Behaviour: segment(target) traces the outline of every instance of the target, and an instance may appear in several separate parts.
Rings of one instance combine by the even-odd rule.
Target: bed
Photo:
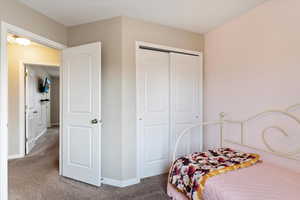
[[[300,200],[300,172],[283,166],[286,160],[291,160],[295,162],[300,162],[299,156],[300,150],[288,152],[275,150],[267,140],[266,133],[270,130],[275,130],[285,136],[288,136],[284,129],[277,126],[273,126],[263,129],[261,139],[266,148],[261,148],[247,145],[244,139],[243,129],[250,120],[254,120],[265,114],[279,114],[288,117],[300,125],[300,121],[295,115],[291,114],[291,110],[300,106],[292,106],[285,110],[271,110],[265,111],[242,121],[238,121],[226,120],[224,113],[220,113],[220,120],[212,122],[205,122],[186,129],[180,134],[176,142],[173,155],[173,164],[170,169],[167,187],[168,195],[174,200]],[[220,125],[220,147],[204,152],[195,152],[184,156],[176,157],[176,151],[182,138],[193,128],[199,126],[205,126],[207,125]],[[231,123],[239,124],[242,127],[240,141],[232,141],[224,138],[223,128],[225,124]],[[269,162],[269,159],[264,160],[268,155],[282,158],[279,166],[276,162]],[[236,147],[245,147],[252,153],[247,153],[228,147],[230,144]],[[262,152],[263,158],[256,152]]]

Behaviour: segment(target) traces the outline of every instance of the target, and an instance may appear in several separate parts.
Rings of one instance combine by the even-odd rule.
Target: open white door
[[[62,134],[62,175],[66,177],[97,186],[101,186],[101,99],[101,43],[94,43],[66,49],[63,52],[62,82],[63,88],[62,96],[63,100]]]
[[[26,92],[25,91],[26,96],[25,101],[25,111],[26,109],[25,116],[25,124],[26,122],[25,128],[26,126],[25,135],[26,140],[25,149],[25,153],[26,155],[30,153],[35,144],[35,139],[37,127],[37,124],[39,120],[37,107],[35,99],[35,93],[37,88],[37,84],[35,79],[34,77],[34,73],[30,69],[26,68],[25,88]]]

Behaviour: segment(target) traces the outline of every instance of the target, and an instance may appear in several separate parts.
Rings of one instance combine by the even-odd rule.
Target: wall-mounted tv
[[[45,79],[40,79],[39,88],[39,92],[42,93],[48,93],[49,91],[50,86],[51,82],[48,78],[48,77],[43,78]]]

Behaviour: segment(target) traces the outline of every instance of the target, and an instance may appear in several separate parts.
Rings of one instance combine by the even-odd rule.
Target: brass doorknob
[[[91,121],[92,124],[97,124],[98,123],[98,119],[94,119],[92,120]]]

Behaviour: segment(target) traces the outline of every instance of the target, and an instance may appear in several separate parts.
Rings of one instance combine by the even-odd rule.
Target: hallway
[[[58,176],[59,137],[57,128],[54,129],[49,129],[45,135],[40,138],[29,156],[22,159],[14,160],[9,161],[9,200],[105,200],[116,200],[120,199],[124,200],[128,199],[141,200],[139,199],[150,200],[164,200],[168,198],[165,192],[166,182],[166,176],[164,175],[146,179],[139,184],[125,188],[118,188],[105,185],[99,188],[94,187],[89,185]]]

